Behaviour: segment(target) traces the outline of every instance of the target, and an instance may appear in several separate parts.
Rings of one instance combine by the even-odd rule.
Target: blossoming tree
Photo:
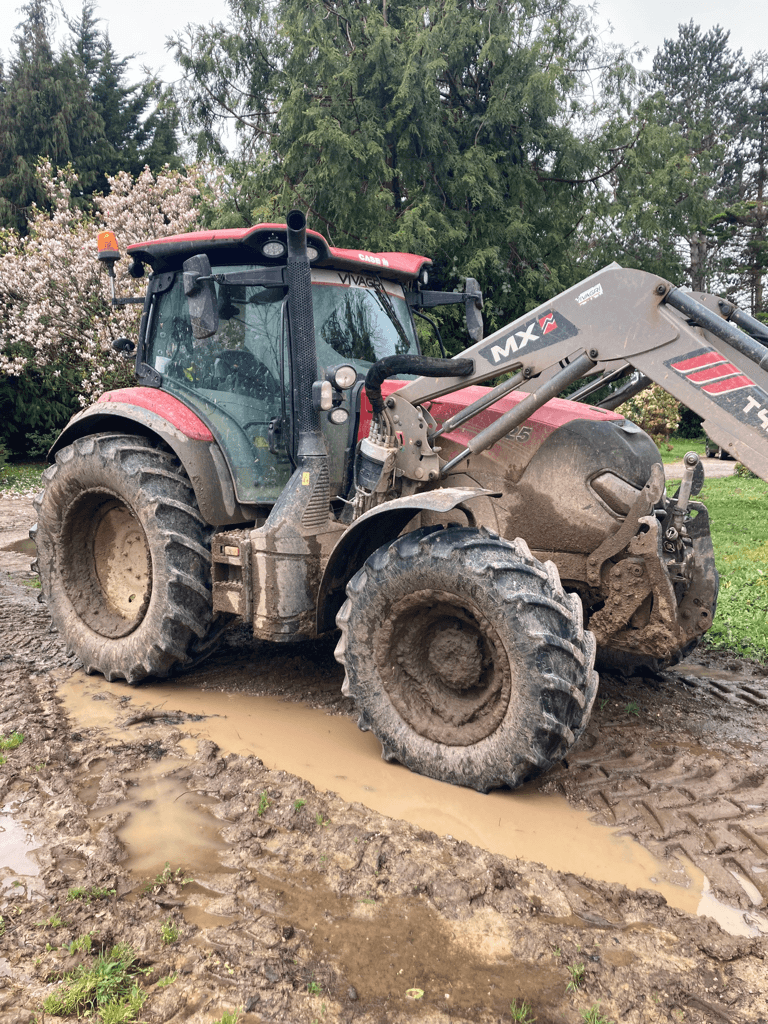
[[[96,236],[101,229],[114,230],[122,249],[130,243],[194,229],[198,222],[199,183],[194,174],[168,170],[153,175],[147,167],[136,179],[124,172],[109,179],[110,193],[96,199],[96,212],[88,214],[73,201],[78,192],[77,176],[70,169],[54,170],[50,163],[43,162],[39,171],[52,209],[35,209],[25,238],[7,230],[0,232],[0,373],[11,377],[48,367],[56,378],[65,372],[78,390],[80,403],[85,406],[101,391],[132,380],[131,367],[110,346],[118,336],[136,336],[141,306],[133,305],[112,308],[108,277],[96,259]],[[142,294],[143,286],[129,277],[126,266],[117,263],[118,292],[124,296]]]

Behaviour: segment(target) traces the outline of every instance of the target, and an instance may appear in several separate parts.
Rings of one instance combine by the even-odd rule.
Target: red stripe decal
[[[686,373],[692,370],[705,366],[720,363],[725,361],[723,357],[718,353],[711,351],[701,355],[685,360],[679,363],[672,363],[673,368],[682,373]]]
[[[744,374],[741,375],[705,385],[702,390],[710,394],[721,394],[737,390],[754,385],[754,382]]]
[[[739,373],[739,369],[731,363],[722,363],[688,375],[689,380],[696,383],[701,383],[715,380],[730,376]]]

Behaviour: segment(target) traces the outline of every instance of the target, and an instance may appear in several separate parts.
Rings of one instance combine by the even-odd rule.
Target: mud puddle
[[[220,824],[204,809],[218,801],[187,787],[189,773],[184,765],[169,771],[167,763],[160,761],[126,777],[124,795],[115,800],[108,794],[104,802],[98,790],[89,817],[97,823],[113,815],[126,815],[125,823],[116,828],[116,834],[126,849],[131,870],[141,876],[160,874],[167,864],[191,863],[199,870],[218,867],[216,853],[227,848],[219,836]],[[94,790],[88,779],[80,791],[80,797],[87,803]]]
[[[28,538],[26,538],[14,542],[0,549],[0,550],[9,552],[25,554],[34,557],[37,550],[34,541]]]
[[[674,860],[664,863],[631,838],[590,820],[590,812],[571,807],[562,797],[526,787],[513,793],[502,789],[485,795],[415,775],[401,766],[382,762],[378,741],[369,733],[361,733],[347,717],[331,716],[298,703],[242,693],[207,691],[184,685],[147,685],[137,688],[77,673],[58,688],[68,711],[79,728],[97,726],[116,738],[153,743],[153,716],[186,718],[179,745],[191,757],[200,739],[212,741],[225,753],[257,756],[269,768],[278,768],[311,782],[317,789],[333,791],[347,802],[360,803],[383,814],[509,857],[540,863],[557,870],[638,889],[656,889],[672,906],[696,914],[705,890],[705,875],[692,864]],[[170,796],[182,783],[179,777],[152,784],[169,788],[151,798],[146,823],[127,826],[121,836],[129,846],[132,864],[135,855],[131,842],[155,858],[152,868],[171,859],[164,840],[174,832],[173,813],[185,807],[187,799]],[[145,799],[141,781],[137,779],[137,801],[130,801],[136,810]],[[172,805],[165,820],[164,808],[170,799]],[[188,721],[202,714],[209,716],[201,721]],[[182,859],[189,863],[189,852]]]
[[[33,855],[38,846],[24,823],[13,815],[18,808],[12,803],[0,808],[0,876],[3,888],[19,884],[18,876],[27,877],[39,875],[39,867],[35,861]]]

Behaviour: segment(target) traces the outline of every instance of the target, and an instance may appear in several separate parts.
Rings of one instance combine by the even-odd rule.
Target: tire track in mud
[[[599,821],[632,835],[658,857],[683,869],[689,861],[702,871],[720,900],[745,911],[747,922],[768,931],[768,916],[762,913],[768,905],[768,787],[766,745],[768,734],[768,684],[762,679],[749,677],[750,667],[739,665],[746,678],[725,679],[723,669],[712,668],[713,677],[686,672],[685,664],[659,678],[622,681],[603,676],[596,713],[579,747],[571,753],[567,765],[553,771],[543,785],[594,811]]]
[[[234,1006],[244,1007],[243,1024],[314,1019],[327,1002],[329,1024],[404,1024],[416,1014],[426,1024],[498,1024],[513,998],[527,997],[540,1024],[567,1024],[596,1002],[609,1018],[639,1024],[685,1020],[690,1024],[755,1022],[768,1010],[763,993],[765,942],[726,937],[713,924],[669,909],[657,893],[636,893],[495,856],[468,844],[448,841],[342,801],[280,771],[269,772],[255,758],[219,757],[214,749],[201,749],[187,770],[190,788],[212,799],[229,845],[211,893],[163,890],[140,898],[124,866],[116,831],[125,811],[110,814],[95,831],[82,785],[84,769],[101,760],[99,793],[111,803],[114,789],[147,760],[142,738],[105,746],[97,731],[81,736],[60,713],[54,675],[62,675],[63,649],[34,596],[17,587],[14,597],[6,589],[0,621],[0,678],[5,696],[0,729],[22,728],[27,738],[12,758],[14,771],[3,782],[3,796],[17,801],[44,845],[40,854],[42,894],[13,889],[0,951],[10,973],[0,989],[0,1024],[28,1024],[51,988],[50,973],[77,966],[65,944],[90,930],[102,941],[129,940],[151,972],[145,979],[148,1019],[176,1024],[206,1024]],[[73,884],[115,888],[117,896],[88,908],[66,900]],[[585,968],[583,988],[569,994],[567,965],[581,961]],[[402,993],[415,980],[426,990],[422,1003],[411,1008]],[[181,937],[172,947],[161,944],[161,925],[175,922]],[[61,931],[39,926],[54,909],[67,921]],[[177,728],[154,722],[165,747],[172,747]],[[613,717],[620,757],[628,743],[618,711]],[[186,920],[186,907],[201,909],[201,925]],[[164,991],[157,980],[174,972],[179,981]],[[241,656],[235,648],[220,660],[225,668]]]
[[[704,873],[717,897],[728,905],[761,915],[747,922],[764,929],[768,899],[768,758],[758,754],[760,744],[768,752],[768,679],[752,676],[742,662],[714,657],[715,664],[690,670],[684,665],[662,677],[623,680],[603,674],[593,717],[584,736],[565,764],[554,768],[540,782],[539,789],[560,792],[574,805],[590,807],[599,821],[630,834],[669,866],[669,878],[685,884],[688,861]],[[38,672],[54,668],[74,671],[80,661],[66,655],[64,643],[52,628],[47,610],[36,601],[38,591],[0,582],[0,659],[9,652]],[[332,711],[348,711],[348,702],[328,691],[329,679],[320,688],[308,686],[309,699]],[[213,663],[240,662],[236,637],[213,657]],[[275,677],[275,690],[286,697],[286,687]],[[625,710],[634,703],[640,711],[635,715]],[[734,675],[742,668],[744,679]]]

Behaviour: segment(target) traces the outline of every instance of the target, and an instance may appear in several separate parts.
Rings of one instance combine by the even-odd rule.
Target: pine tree
[[[185,72],[183,92],[187,121],[204,153],[222,152],[222,125],[234,124],[242,158],[255,168],[234,204],[243,220],[280,216],[293,204],[306,208],[312,223],[338,245],[425,252],[435,257],[437,274],[449,287],[466,274],[481,278],[493,301],[486,306],[490,322],[541,301],[581,276],[573,241],[613,156],[603,151],[599,129],[581,130],[592,114],[587,97],[589,69],[600,49],[582,10],[566,0],[521,5],[480,3],[476,0],[440,0],[426,8],[415,0],[279,0],[232,0],[230,24],[196,28],[176,41],[176,56]],[[619,53],[607,59],[614,71],[625,61]],[[228,183],[236,189],[237,168]]]
[[[95,179],[95,154],[93,148],[99,137],[100,123],[88,100],[87,82],[77,63],[68,56],[55,57],[50,42],[51,0],[31,0],[23,9],[25,19],[13,39],[16,49],[4,80],[4,91],[0,96],[0,224],[24,231],[31,203],[43,204],[47,201],[36,174],[36,159],[46,155],[60,167],[80,157],[79,169],[84,188],[88,188]]]
[[[100,31],[95,0],[84,0],[80,18],[66,20],[71,33],[66,52],[81,65],[89,85],[90,102],[102,122],[103,139],[99,154],[101,162],[94,190],[102,193],[108,188],[107,177],[124,171],[137,176],[146,164],[153,168],[169,165],[179,167],[177,131],[179,116],[170,90],[164,89],[154,76],[146,75],[137,83],[127,84],[127,68],[134,55],[118,57],[107,32]]]
[[[688,180],[672,198],[690,251],[690,280],[694,291],[710,290],[718,282],[717,251],[729,243],[729,235],[716,232],[715,225],[724,223],[724,212],[739,199],[746,159],[739,139],[748,116],[747,99],[751,72],[739,49],[735,52],[728,46],[729,33],[717,26],[705,33],[692,21],[679,26],[677,40],[667,39],[654,57],[652,83],[663,99],[660,122],[671,129],[680,146],[678,158]]]

